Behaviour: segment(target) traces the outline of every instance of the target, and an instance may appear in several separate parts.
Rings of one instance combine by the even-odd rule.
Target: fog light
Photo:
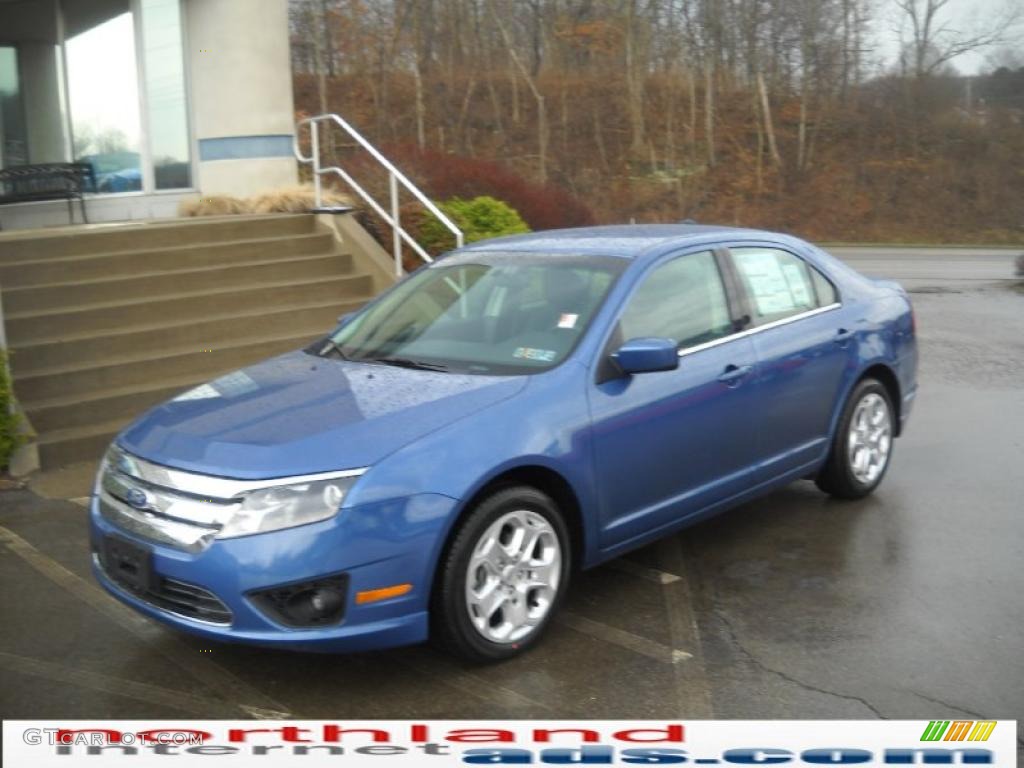
[[[345,609],[345,598],[347,591],[347,576],[337,576],[314,581],[276,587],[268,590],[251,593],[249,597],[258,608],[272,619],[291,627],[312,627],[336,624],[342,620]]]
[[[299,592],[288,598],[285,609],[289,616],[299,624],[313,624],[323,622],[339,612],[343,605],[343,597],[337,590],[330,588],[317,588]]]

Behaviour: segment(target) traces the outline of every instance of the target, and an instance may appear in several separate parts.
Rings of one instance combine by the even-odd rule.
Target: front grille
[[[152,602],[165,610],[208,622],[222,624],[230,624],[232,619],[231,611],[222,601],[209,591],[200,587],[166,577],[158,577],[158,587],[145,596]]]
[[[204,588],[154,573],[151,585],[143,591],[138,590],[125,580],[118,577],[118,572],[107,568],[100,553],[95,553],[94,557],[102,572],[112,581],[130,594],[153,606],[174,614],[214,624],[230,625],[233,617],[231,611],[216,595]]]

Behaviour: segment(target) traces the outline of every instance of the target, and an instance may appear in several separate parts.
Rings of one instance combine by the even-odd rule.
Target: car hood
[[[277,357],[219,378],[188,391],[147,413],[119,435],[118,442],[125,450],[153,462],[182,469],[235,478],[258,479],[315,473],[369,466],[424,435],[513,396],[525,386],[526,377],[496,377],[426,371],[316,357],[300,351]]]

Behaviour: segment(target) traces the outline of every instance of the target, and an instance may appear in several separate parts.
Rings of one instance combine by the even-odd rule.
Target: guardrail
[[[402,242],[406,244],[426,262],[433,262],[432,258],[426,251],[401,225],[399,207],[399,184],[454,234],[457,247],[464,245],[464,237],[462,231],[420,190],[368,141],[346,121],[336,114],[325,114],[304,119],[297,124],[293,144],[293,151],[298,161],[311,166],[317,208],[322,206],[322,176],[329,174],[338,175],[375,212],[392,228],[393,236],[392,245],[396,276],[403,275],[402,258]],[[320,127],[321,123],[338,126],[364,149],[388,172],[390,213],[369,194],[364,188],[343,169],[337,165],[323,166],[320,154]],[[307,157],[302,152],[300,145],[300,134],[304,126],[309,126],[311,155]]]

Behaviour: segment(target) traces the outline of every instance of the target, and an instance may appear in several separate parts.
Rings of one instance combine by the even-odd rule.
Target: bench
[[[84,163],[46,163],[44,164],[22,165],[0,169],[0,204],[67,199],[70,223],[74,223],[73,202],[77,199],[80,205],[83,221],[88,224],[83,192],[95,190],[95,175],[92,165]]]

